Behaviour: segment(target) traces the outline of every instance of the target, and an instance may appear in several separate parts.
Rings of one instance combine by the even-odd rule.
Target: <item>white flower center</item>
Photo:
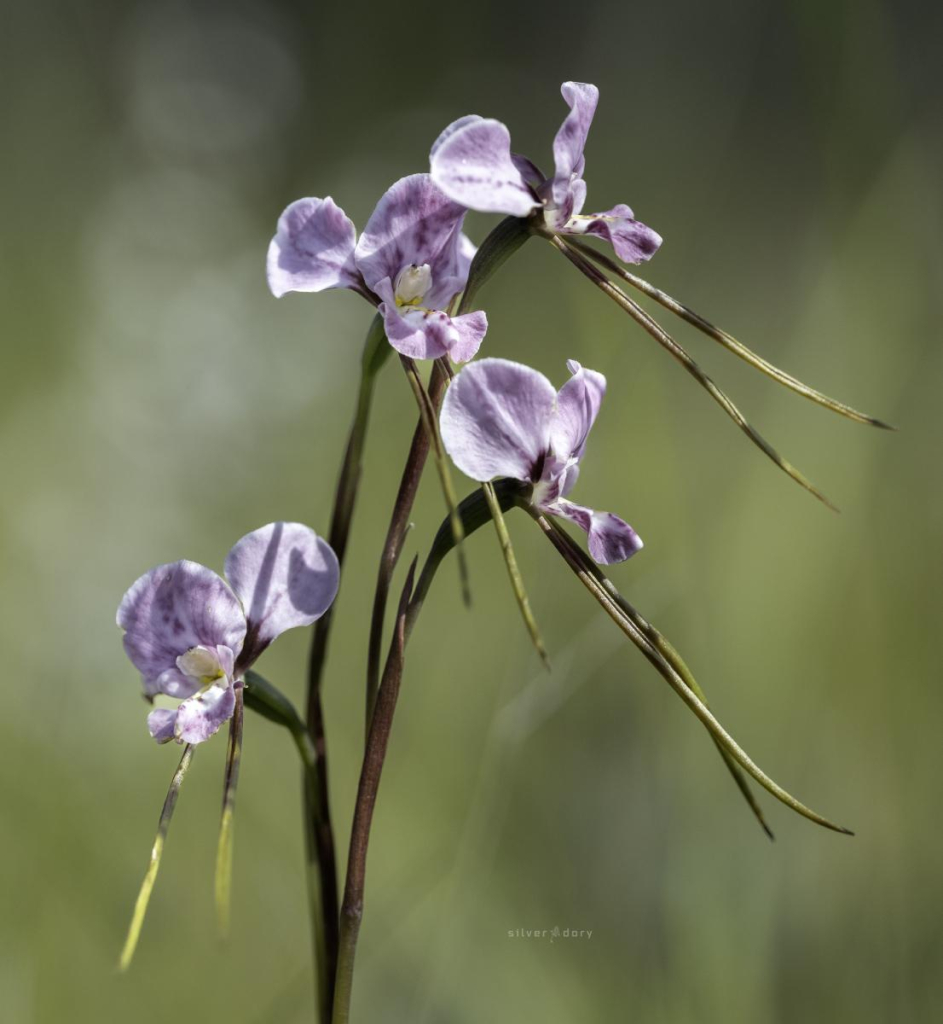
[[[184,654],[178,657],[176,661],[178,669],[186,676],[192,679],[205,689],[211,686],[219,679],[225,678],[226,673],[220,661],[218,653],[209,647],[199,646],[190,649]]]
[[[403,269],[396,278],[394,289],[397,306],[414,306],[419,305],[432,286],[432,276],[429,264],[417,265],[413,264]]]

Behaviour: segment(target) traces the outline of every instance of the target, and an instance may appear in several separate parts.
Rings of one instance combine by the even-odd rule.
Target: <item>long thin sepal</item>
[[[463,599],[467,607],[471,602],[471,598],[467,566],[461,542],[464,536],[461,519],[458,513],[458,502],[447,459],[439,431],[436,409],[419,375],[415,361],[402,355],[401,360],[418,406],[422,420],[429,437],[431,449],[445,500],[456,545]],[[446,357],[439,363],[451,377],[451,368]]]
[[[887,430],[896,430],[896,427],[868,414],[863,413],[844,403],[825,395],[770,363],[731,335],[714,325],[684,304],[675,299],[660,289],[632,273],[613,259],[582,242],[570,240],[568,244],[611,273],[615,274],[665,308],[690,324],[740,358],[769,377],[798,394],[836,413],[853,421]]]
[[[545,517],[536,510],[529,509],[532,516],[584,585],[612,619],[653,665],[710,733],[745,771],[762,787],[795,812],[824,827],[843,834],[854,835],[852,831],[831,821],[800,802],[765,773],[746,753],[727,732],[699,697],[690,689],[644,633],[627,616],[592,575],[588,573],[560,539]]]
[[[130,965],[134,955],[158,872],[166,838],[181,786],[191,764],[195,751],[193,745],[187,745],[184,749],[180,762],[174,774],[163,805],[149,862],[134,908],[128,932],[119,960],[119,971],[126,971]]]
[[[624,598],[612,582],[562,527],[547,518],[547,522],[564,541],[586,571],[593,575],[606,592],[625,614],[649,640],[691,691],[707,706],[706,695],[680,654],[661,632],[640,614],[628,600]],[[710,735],[741,793],[764,832],[771,840],[775,838],[770,827],[742,769],[715,736]]]
[[[228,936],[230,918],[233,847],[233,833],[235,802],[241,759],[243,727],[243,693],[241,685],[235,692],[235,707],[230,726],[224,781],[221,821],[217,851],[215,881],[215,899],[219,932],[222,937]]]
[[[541,637],[539,629],[532,611],[513,549],[500,503],[492,483],[486,482],[482,486],[499,540],[506,567],[519,608],[532,642],[546,669],[550,670],[550,661]]]
[[[559,250],[591,280],[638,323],[688,371],[756,446],[779,468],[833,511],[838,511],[837,507],[799,470],[779,454],[747,420],[730,399],[671,336],[633,300],[570,245],[558,236],[552,236],[551,243]]]

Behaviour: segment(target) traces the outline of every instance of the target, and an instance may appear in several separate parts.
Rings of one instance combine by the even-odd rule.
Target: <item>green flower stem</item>
[[[217,853],[215,880],[215,899],[219,932],[222,937],[228,936],[230,916],[233,851],[233,834],[235,802],[242,755],[244,687],[238,687],[235,692],[235,706],[230,725],[224,781],[221,819]]]
[[[315,624],[308,668],[307,714],[308,753],[313,753],[316,768],[306,770],[304,783],[305,795],[304,809],[308,880],[318,984],[316,996],[322,1024],[329,1022],[337,955],[339,907],[335,846],[330,811],[326,745],[321,690],[335,603]],[[362,472],[363,454],[376,379],[391,350],[384,333],[382,318],[377,314],[372,322],[364,344],[357,404],[337,485],[328,540],[342,565],[345,554]]]
[[[305,724],[288,698],[257,672],[251,670],[246,673],[244,692],[245,706],[272,722],[286,728],[291,734],[303,766],[303,786],[305,819],[309,827],[316,809],[317,794],[321,789],[319,776],[323,763]],[[306,876],[318,985],[316,1000],[320,1024],[330,1024],[332,1003],[325,1002],[329,991],[333,1000],[333,977],[325,976],[329,961],[327,955],[326,917],[323,911],[323,875],[318,862],[310,853],[318,848],[312,842],[309,846],[309,854],[306,864]],[[329,839],[333,849],[333,838],[321,836],[321,846]]]
[[[145,875],[137,897],[125,943],[119,958],[119,970],[123,972],[127,970],[133,958],[158,872],[167,835],[182,783],[187,774],[195,752],[195,746],[187,744],[184,748],[179,764],[172,778],[159,819],[158,827]]]
[[[888,430],[897,430],[893,426],[877,418],[861,412],[810,387],[767,361],[726,332],[715,326],[685,305],[631,272],[612,258],[584,243],[571,238],[568,245],[609,272],[619,277],[668,310],[687,322],[759,371],[794,392],[850,420]]]
[[[559,236],[553,235],[550,239],[551,244],[566,256],[594,284],[626,312],[693,376],[748,438],[779,468],[833,511],[838,511],[832,502],[794,466],[781,456],[746,419],[730,399],[671,336],[633,300],[603,274],[579,252]]]
[[[643,631],[629,618],[596,579],[594,574],[587,572],[580,559],[574,556],[570,545],[565,542],[543,514],[529,505],[523,505],[584,585],[613,620],[654,666],[713,736],[749,775],[776,798],[799,814],[824,827],[845,834],[853,834],[850,830],[832,822],[798,801],[762,771],[724,729],[696,693],[690,688]]]
[[[371,621],[368,654],[366,698],[366,731],[369,736],[371,718],[380,682],[384,622],[391,584],[430,447],[429,435],[421,418],[415,430],[395,501],[379,564]],[[532,235],[529,221],[507,217],[495,227],[479,248],[472,262],[466,287],[454,315],[460,315],[470,309],[479,289]],[[437,413],[447,384],[446,373],[440,360],[435,362],[427,389],[432,410]]]
[[[437,412],[423,384],[414,360],[402,355],[400,358],[418,406],[421,420],[427,433],[453,531],[459,563],[459,572],[463,599],[466,606],[470,606],[471,600],[467,564],[461,544],[463,537],[461,521],[457,513],[457,500],[447,458],[439,431]],[[446,356],[439,364],[450,382],[452,371]]]

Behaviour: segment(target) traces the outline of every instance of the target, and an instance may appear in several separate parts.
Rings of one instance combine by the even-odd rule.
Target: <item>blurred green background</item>
[[[5,1022],[168,1021],[304,1022],[313,1018],[297,768],[292,748],[270,723],[248,718],[237,820],[233,937],[224,947],[215,939],[212,885],[224,742],[202,748],[184,789],[135,965],[121,978],[114,967],[178,750],[149,742],[136,674],[123,655],[113,612],[126,586],[148,566],[186,556],[219,569],[233,540],[271,519],[300,519],[325,532],[370,309],[351,293],[271,298],[263,262],[278,212],[298,195],[332,195],[361,226],[391,180],[421,169],[438,130],[465,112],[501,117],[519,149],[544,166],[565,107],[557,89],[566,77],[598,83],[603,95],[587,151],[590,210],[627,202],[667,240],[643,274],[813,385],[900,425],[896,436],[847,423],[779,389],[688,328],[664,320],[767,435],[844,509],[833,515],[771,466],[671,360],[542,242],[531,241],[482,295],[492,325],[483,352],[528,362],[562,383],[568,356],[607,373],[610,387],[575,497],[626,516],[647,548],[611,576],[684,652],[725,725],[786,788],[859,832],[853,840],[822,831],[766,799],[776,843],[760,834],[701,727],[604,617],[524,516],[508,520],[556,670],[545,677],[523,633],[490,530],[468,543],[476,603],[462,608],[454,565],[447,566],[415,634],[375,822],[354,1004],[356,1021],[908,1022],[938,1020],[941,994],[940,633],[943,497],[940,473],[940,6],[881,2],[484,4],[478,5],[6,1],[0,55],[2,249],[0,256],[3,703],[0,718],[0,1016]],[[382,378],[326,684],[333,807],[343,854],[358,771],[367,621],[377,557],[415,415],[411,395],[392,363]],[[300,702],[308,635],[283,637],[258,667]],[[443,511],[432,474],[422,492],[406,554],[424,551]],[[590,939],[510,938],[510,931],[591,929]],[[474,215],[468,229],[480,241],[492,221]]]

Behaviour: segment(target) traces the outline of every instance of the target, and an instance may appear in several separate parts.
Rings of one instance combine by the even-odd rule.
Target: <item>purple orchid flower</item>
[[[571,109],[554,139],[555,174],[548,180],[531,161],[511,152],[509,129],[499,121],[472,115],[459,119],[445,129],[433,145],[430,156],[432,181],[451,199],[472,210],[527,217],[541,207],[546,228],[552,233],[598,236],[610,243],[620,259],[633,264],[650,259],[663,241],[655,231],[635,219],[632,209],[622,203],[603,213],[582,214],[587,188],[583,175],[585,166],[584,149],[600,93],[595,85],[566,81],[560,91]]]
[[[462,230],[466,207],[447,198],[433,183],[429,174],[416,174],[400,179],[382,196],[358,241],[354,224],[331,199],[305,198],[290,204],[282,214],[268,252],[267,273],[269,286],[276,298],[290,291],[315,292],[330,288],[350,288],[378,305],[390,344],[403,355],[421,359],[448,356],[461,363],[474,357],[487,330],[487,318],[481,310],[452,318],[446,311],[455,296],[464,289],[475,248]]]
[[[544,375],[524,365],[498,358],[486,358],[466,366],[456,377],[445,395],[441,416],[441,433],[444,445],[459,470],[482,483],[497,477],[509,477],[532,485],[531,503],[540,511],[573,521],[588,534],[590,555],[599,563],[608,564],[625,560],[642,547],[642,541],[629,525],[612,513],[595,511],[566,500],[579,475],[579,464],[606,389],[606,377],[571,360],[567,364],[571,377],[558,393]]]
[[[148,729],[157,742],[201,743],[214,734],[234,713],[236,688],[241,686],[243,674],[275,638],[290,628],[310,625],[324,614],[335,598],[339,583],[339,564],[331,546],[302,524],[277,522],[251,532],[235,544],[225,560],[226,581],[207,567],[185,560],[159,566],[142,575],[125,593],[117,612],[117,625],[125,631],[123,641],[126,653],[141,675],[146,699],[162,694],[182,700],[175,710],[158,708],[148,715]]]

